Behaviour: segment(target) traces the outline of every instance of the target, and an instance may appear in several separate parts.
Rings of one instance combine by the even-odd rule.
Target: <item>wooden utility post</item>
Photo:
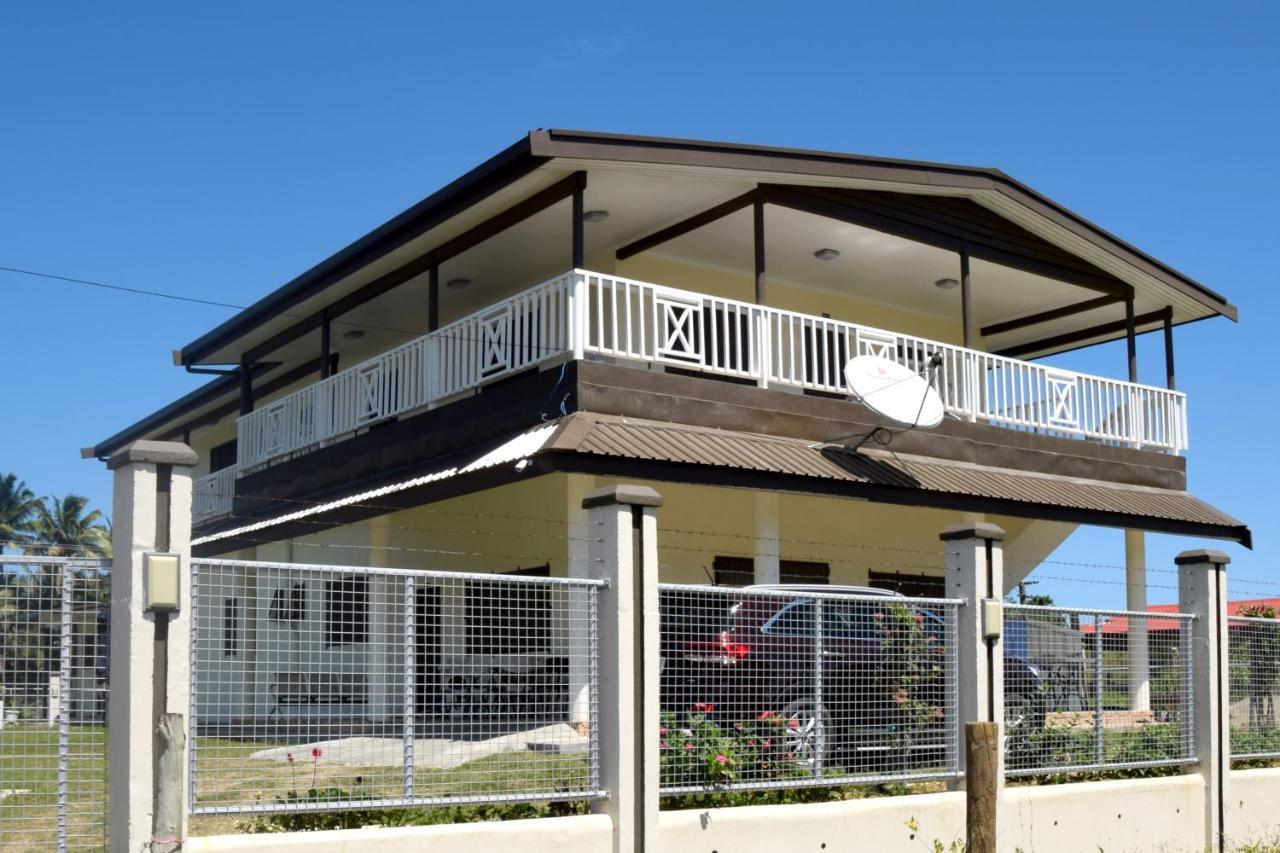
[[[999,758],[999,724],[992,722],[967,722],[965,726],[967,831],[966,853],[996,853],[997,818],[1000,765]]]

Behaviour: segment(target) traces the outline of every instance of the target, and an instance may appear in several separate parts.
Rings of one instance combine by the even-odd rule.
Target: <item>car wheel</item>
[[[798,699],[788,704],[781,712],[786,731],[783,737],[785,751],[802,768],[812,768],[820,764],[824,758],[826,749],[825,734],[826,730],[820,714],[814,712],[815,706],[812,700]]]

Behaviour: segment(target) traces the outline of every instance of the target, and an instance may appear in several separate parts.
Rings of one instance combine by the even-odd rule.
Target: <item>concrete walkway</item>
[[[482,740],[466,741],[447,739],[415,739],[414,744],[414,767],[445,769],[457,767],[471,761],[501,753],[532,751],[553,754],[577,754],[586,752],[589,740],[565,724],[555,724]],[[268,761],[287,762],[290,755],[297,761],[311,763],[313,749],[321,750],[320,763],[352,767],[400,766],[404,759],[404,742],[402,738],[362,736],[304,743],[293,746],[272,748],[253,753],[251,758]]]

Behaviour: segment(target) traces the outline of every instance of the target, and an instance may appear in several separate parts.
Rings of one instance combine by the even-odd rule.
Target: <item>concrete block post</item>
[[[1004,715],[1003,664],[1003,640],[1001,635],[987,639],[988,627],[994,627],[998,633],[1003,626],[984,626],[984,601],[1002,602],[1003,592],[1003,547],[1004,531],[996,525],[985,522],[967,522],[945,528],[940,535],[945,547],[946,594],[950,598],[964,599],[965,604],[959,608],[957,644],[958,722],[993,722],[1000,726],[1001,744],[994,773],[998,789],[995,803],[1002,803],[1004,782],[1003,722]],[[961,750],[958,756],[961,770],[967,769],[965,755]]]
[[[609,798],[595,804],[594,810],[608,814],[613,820],[613,853],[649,853],[658,849],[658,840],[659,620],[656,511],[663,499],[648,487],[617,485],[594,491],[583,500],[593,534],[589,549],[592,576],[609,582],[599,593],[599,715],[600,781]]]
[[[110,849],[114,853],[175,849],[168,838],[156,838],[153,823],[157,771],[155,749],[160,714],[188,714],[189,694],[191,475],[198,456],[184,443],[137,441],[115,453],[106,464],[114,473],[111,594],[110,683],[108,714],[109,777],[111,794]],[[179,611],[161,616],[145,610],[144,555],[155,550],[180,554]],[[182,798],[172,838],[183,837],[187,782],[184,777],[178,786]],[[180,767],[187,767],[184,741]],[[162,670],[155,666],[157,659],[168,663]]]
[[[1190,550],[1177,555],[1175,562],[1179,570],[1179,610],[1196,615],[1191,630],[1191,656],[1194,739],[1198,756],[1197,768],[1204,782],[1205,820],[1204,849],[1217,852],[1226,850],[1226,811],[1229,801],[1227,788],[1230,774],[1227,595],[1225,566],[1231,561],[1227,555],[1213,550]]]

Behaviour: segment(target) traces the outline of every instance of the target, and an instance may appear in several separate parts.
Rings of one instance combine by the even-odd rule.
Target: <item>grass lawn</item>
[[[54,849],[57,835],[58,733],[56,728],[35,724],[10,724],[0,731],[0,791],[19,791],[0,800],[0,852]],[[69,793],[68,834],[71,848],[79,850],[103,849],[107,801],[106,731],[104,727],[75,725],[71,727],[69,739],[68,788]]]

